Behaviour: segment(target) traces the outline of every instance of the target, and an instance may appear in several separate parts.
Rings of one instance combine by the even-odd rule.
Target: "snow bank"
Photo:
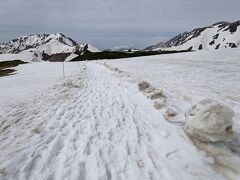
[[[233,133],[232,128],[232,119],[234,115],[234,114],[233,110],[226,106],[221,104],[216,101],[208,99],[204,99],[206,100],[201,101],[192,107],[188,113],[186,115],[186,123],[184,128],[186,133],[190,136],[206,142],[211,142],[224,141],[228,140],[232,137]]]

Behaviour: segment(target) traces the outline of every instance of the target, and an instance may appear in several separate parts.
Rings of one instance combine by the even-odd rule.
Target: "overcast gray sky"
[[[134,45],[142,48],[160,41],[164,41],[179,33],[198,27],[209,25],[222,20],[229,21],[235,21],[240,20],[240,0],[0,0],[0,42],[6,42],[13,38],[23,35],[27,35],[37,33],[52,33],[61,32],[79,42],[80,43],[90,43],[101,49],[125,45]]]

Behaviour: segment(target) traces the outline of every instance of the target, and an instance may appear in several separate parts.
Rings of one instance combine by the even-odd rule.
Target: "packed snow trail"
[[[130,89],[127,84],[112,76],[108,70],[94,62],[89,62],[82,70],[79,77],[68,79],[54,87],[42,95],[21,104],[15,104],[2,110],[0,126],[0,180],[7,180],[46,180],[54,179],[85,180],[100,180],[117,179],[122,180],[129,179],[133,180],[150,179],[225,179],[217,173],[211,168],[212,159],[209,160],[201,155],[192,144],[179,135],[177,127],[164,121],[162,117],[156,117],[157,111],[145,104],[144,97]],[[140,97],[135,99],[131,96]]]

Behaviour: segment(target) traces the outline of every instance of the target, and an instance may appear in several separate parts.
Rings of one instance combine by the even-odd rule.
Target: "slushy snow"
[[[232,119],[234,115],[234,114],[233,110],[228,107],[217,102],[209,99],[204,99],[206,100],[201,101],[194,106],[192,108],[186,115],[186,119],[185,130],[190,136],[206,142],[211,142],[226,141],[231,139],[233,135],[232,128]]]

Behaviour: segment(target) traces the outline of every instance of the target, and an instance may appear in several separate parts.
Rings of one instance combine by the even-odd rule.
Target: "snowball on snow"
[[[188,113],[186,115],[186,123],[184,129],[187,134],[191,137],[196,138],[202,141],[209,142],[213,142],[224,141],[228,140],[233,136],[232,125],[232,119],[234,115],[234,114],[233,110],[226,106],[221,104],[216,101],[208,99],[204,99],[206,100],[201,101],[192,107]]]

